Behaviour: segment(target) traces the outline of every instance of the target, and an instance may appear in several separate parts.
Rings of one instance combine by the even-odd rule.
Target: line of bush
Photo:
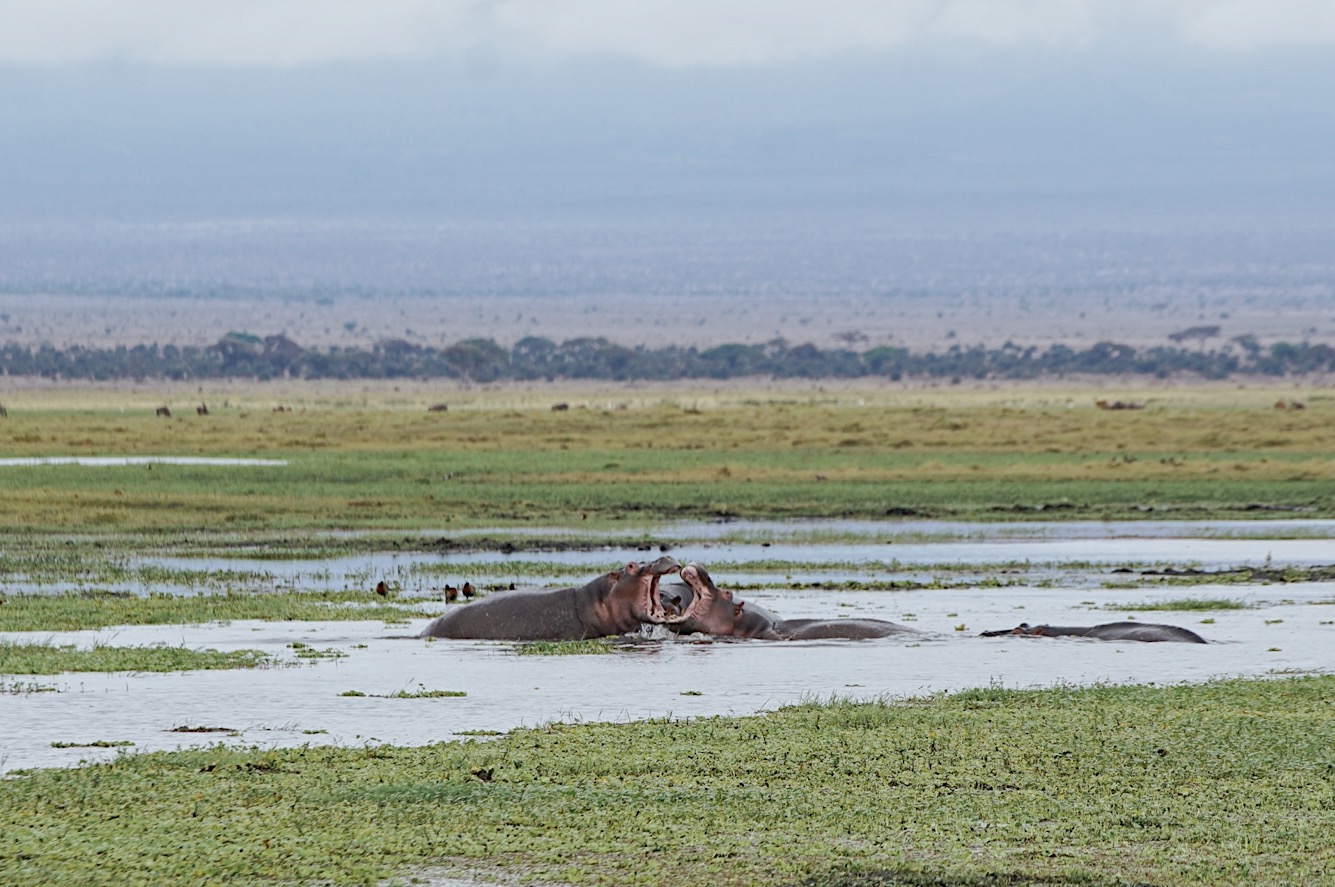
[[[263,337],[231,332],[211,346],[184,346],[149,344],[104,348],[7,345],[0,347],[0,373],[11,376],[101,380],[132,379],[302,378],[315,379],[465,378],[474,381],[561,379],[647,380],[718,379],[752,376],[788,378],[847,378],[1036,379],[1078,374],[1166,377],[1186,373],[1208,380],[1241,376],[1300,376],[1335,371],[1335,348],[1322,344],[1280,342],[1266,347],[1240,339],[1214,350],[1172,346],[1136,347],[1103,341],[1080,350],[1060,344],[1041,349],[1009,343],[993,348],[957,345],[940,352],[915,352],[906,348],[881,346],[862,351],[790,343],[781,339],[762,344],[727,344],[704,349],[675,346],[656,348],[622,346],[602,338],[574,338],[559,344],[543,337],[526,337],[508,349],[489,339],[468,339],[440,348],[387,339],[369,348],[333,347],[323,350],[305,348],[283,335]]]

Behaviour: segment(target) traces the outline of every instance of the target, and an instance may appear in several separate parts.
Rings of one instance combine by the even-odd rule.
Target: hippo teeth
[[[669,556],[664,556],[650,566],[652,571],[656,575],[664,575],[678,573],[682,568],[681,564],[673,558]]]
[[[660,576],[652,574],[646,593],[646,604],[645,611],[652,617],[667,619],[667,614],[662,604],[659,592]]]

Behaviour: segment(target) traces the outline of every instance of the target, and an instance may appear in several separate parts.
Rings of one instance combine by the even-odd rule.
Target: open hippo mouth
[[[691,598],[684,608],[679,606],[675,607],[676,613],[666,617],[664,621],[668,624],[677,624],[682,623],[707,611],[719,591],[703,568],[693,562],[680,568],[680,577],[691,590]]]
[[[669,617],[662,604],[659,588],[662,577],[682,571],[682,566],[675,558],[664,555],[652,563],[640,565],[637,573],[640,589],[639,602],[642,613],[637,615],[643,621],[662,624],[669,621]]]

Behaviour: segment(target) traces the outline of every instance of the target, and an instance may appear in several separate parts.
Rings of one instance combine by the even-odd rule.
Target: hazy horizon
[[[57,0],[41,4],[0,3],[0,292],[23,298],[62,295],[319,298],[323,295],[595,298],[841,299],[850,304],[896,293],[985,304],[1060,292],[1176,304],[1198,316],[1201,301],[1279,299],[1313,312],[1304,329],[1335,325],[1335,102],[1335,9],[1312,0],[1120,2],[1116,0],[902,0],[898,2],[613,4],[594,0],[329,4],[298,0],[257,3]]]

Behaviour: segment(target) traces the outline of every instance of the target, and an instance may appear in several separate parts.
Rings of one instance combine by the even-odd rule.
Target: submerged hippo
[[[1127,640],[1149,642],[1180,642],[1206,644],[1206,640],[1191,630],[1167,624],[1149,624],[1130,621],[1124,621],[1085,627],[1039,625],[1034,627],[1025,622],[1013,629],[982,632],[981,637],[1012,636],[1041,637],[1076,636],[1105,640]]]
[[[680,633],[704,633],[719,636],[781,640],[880,638],[895,634],[917,634],[916,630],[888,621],[873,619],[803,619],[783,620],[757,604],[735,600],[730,591],[718,588],[702,565],[691,563],[681,569],[681,578],[686,582],[674,584],[663,592],[664,605],[668,613],[667,628]]]
[[[681,570],[680,564],[673,557],[665,556],[651,563],[628,563],[624,569],[607,573],[581,587],[504,591],[454,609],[431,622],[419,636],[440,638],[518,640],[578,640],[636,631],[643,622],[662,623],[667,618],[660,600],[659,583],[662,576]]]

